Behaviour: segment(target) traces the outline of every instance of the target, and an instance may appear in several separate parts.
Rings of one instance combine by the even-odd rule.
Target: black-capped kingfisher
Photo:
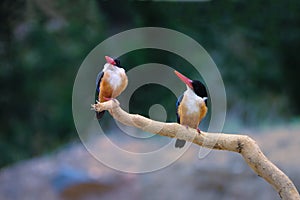
[[[115,98],[121,94],[125,89],[126,88],[128,83],[128,79],[126,75],[125,70],[121,67],[120,62],[118,59],[114,59],[108,56],[105,56],[106,62],[102,71],[97,75],[96,84],[96,103],[99,102],[104,102],[111,99]],[[101,111],[103,112],[96,112],[97,119],[101,119],[105,111]]]
[[[197,129],[198,133],[201,133],[198,127],[201,121],[205,116],[207,112],[206,99],[207,101],[207,92],[205,86],[200,81],[196,80],[191,80],[177,71],[175,73],[179,78],[183,82],[186,84],[187,90],[177,99],[176,107],[177,123],[181,124],[187,127],[191,127],[192,128]],[[181,148],[185,145],[186,141],[184,140],[177,139],[175,145],[176,148]]]

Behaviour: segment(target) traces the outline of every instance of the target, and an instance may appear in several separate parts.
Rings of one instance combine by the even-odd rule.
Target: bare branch
[[[207,148],[212,148],[218,150],[225,150],[240,153],[246,162],[253,170],[257,174],[263,178],[274,187],[282,199],[287,200],[300,200],[299,193],[294,185],[287,175],[286,175],[271,162],[267,158],[262,152],[256,142],[248,136],[244,135],[228,134],[212,133],[202,132],[199,134],[195,129],[187,128],[177,123],[165,123],[152,120],[136,114],[130,114],[121,109],[118,101],[114,99],[103,103],[92,104],[92,107],[97,111],[108,110],[113,117],[120,122],[126,125],[136,127],[145,131],[173,138],[183,139]]]

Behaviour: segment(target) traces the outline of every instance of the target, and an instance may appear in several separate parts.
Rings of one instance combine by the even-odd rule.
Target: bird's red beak
[[[106,62],[112,65],[116,65],[116,63],[113,58],[109,57],[110,56],[105,56]]]
[[[174,71],[175,73],[181,80],[182,81],[188,86],[192,89],[193,89],[192,82],[192,80],[191,80],[177,71],[176,70]]]

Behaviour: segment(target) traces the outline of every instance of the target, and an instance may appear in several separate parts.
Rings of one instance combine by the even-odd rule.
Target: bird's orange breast
[[[190,127],[195,129],[198,128],[199,125],[201,121],[205,116],[207,112],[207,108],[204,102],[201,102],[201,103],[194,105],[197,106],[197,107],[194,112],[190,110],[188,110],[189,108],[183,103],[181,103],[178,107],[178,113],[180,117],[180,124],[189,126]]]
[[[100,90],[99,94],[98,99],[100,102],[104,102],[106,101],[105,98],[115,98],[120,95],[122,91],[126,88],[128,80],[126,75],[121,75],[121,84],[117,84],[119,85],[117,87],[111,84],[113,84],[110,80],[110,74],[108,73],[104,73],[103,77],[100,84]]]

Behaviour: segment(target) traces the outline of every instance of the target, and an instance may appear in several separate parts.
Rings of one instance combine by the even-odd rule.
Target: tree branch
[[[264,155],[255,141],[248,136],[244,135],[226,134],[201,132],[199,135],[195,129],[187,128],[177,123],[165,123],[152,120],[136,114],[130,114],[121,109],[118,101],[114,99],[103,103],[92,104],[92,107],[97,111],[108,110],[114,119],[128,126],[133,126],[147,132],[173,138],[183,139],[194,143],[204,147],[219,150],[225,150],[240,153],[246,162],[253,170],[257,174],[263,178],[274,187],[282,199],[287,200],[297,199],[300,200],[299,194],[296,188],[290,179],[279,169]]]

